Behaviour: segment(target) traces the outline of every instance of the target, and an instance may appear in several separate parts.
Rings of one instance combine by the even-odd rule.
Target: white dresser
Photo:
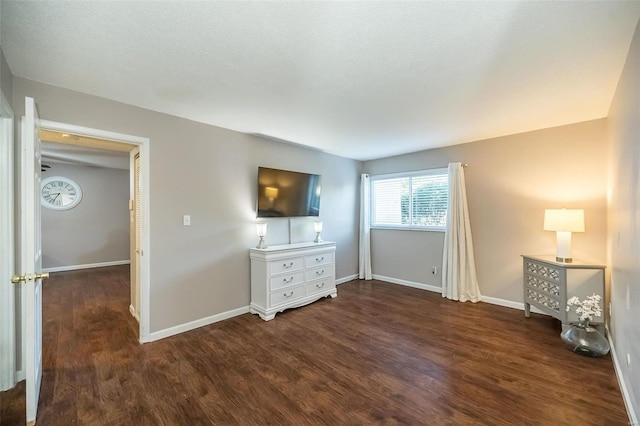
[[[335,282],[335,243],[331,242],[314,243],[310,242],[272,246],[262,249],[254,248],[250,250],[251,266],[251,299],[250,312],[258,315],[266,321],[274,318],[276,313],[281,312],[287,309],[305,305],[327,296],[336,297],[337,293]]]

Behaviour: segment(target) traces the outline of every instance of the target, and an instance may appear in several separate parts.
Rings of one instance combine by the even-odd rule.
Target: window
[[[433,230],[444,230],[446,225],[448,190],[448,172],[446,168],[441,168],[419,172],[371,176],[371,224],[372,228],[391,228]]]

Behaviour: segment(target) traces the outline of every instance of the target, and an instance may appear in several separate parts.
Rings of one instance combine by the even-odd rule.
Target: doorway
[[[68,145],[75,145],[80,147],[95,148],[112,151],[128,152],[130,159],[130,201],[129,208],[130,212],[131,282],[131,302],[130,311],[139,323],[139,339],[141,343],[148,341],[149,331],[149,262],[150,258],[149,243],[149,200],[148,181],[149,159],[149,139],[145,138],[72,125],[44,120],[41,120],[41,139]]]
[[[130,265],[130,276],[127,280],[127,287],[130,300],[127,304],[128,311],[139,323],[139,271],[137,258],[140,251],[140,211],[139,172],[139,146],[41,129],[39,136],[41,143],[42,202],[41,225],[43,272],[53,273],[80,270],[90,273],[97,268]]]

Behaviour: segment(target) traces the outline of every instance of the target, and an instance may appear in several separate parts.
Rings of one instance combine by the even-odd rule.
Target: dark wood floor
[[[377,281],[355,281],[339,286],[338,297],[279,314],[270,323],[248,314],[153,343],[138,345],[137,324],[128,313],[128,267],[114,267],[54,274],[46,284],[44,296],[44,373],[38,417],[38,425],[206,425],[261,424],[284,425],[322,424],[339,425],[385,424],[474,425],[625,425],[628,421],[610,357],[591,359],[564,350],[559,337],[560,327],[555,320],[534,314],[527,320],[521,311],[485,304],[457,303],[444,299],[438,294]],[[2,404],[3,424],[21,423],[5,398]]]

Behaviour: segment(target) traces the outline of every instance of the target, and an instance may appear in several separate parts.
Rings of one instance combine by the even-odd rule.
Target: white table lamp
[[[584,219],[584,210],[580,209],[545,209],[544,226],[544,230],[551,231],[556,231],[557,237],[556,261],[567,263],[572,263],[571,248],[571,242],[572,232],[585,232]]]

